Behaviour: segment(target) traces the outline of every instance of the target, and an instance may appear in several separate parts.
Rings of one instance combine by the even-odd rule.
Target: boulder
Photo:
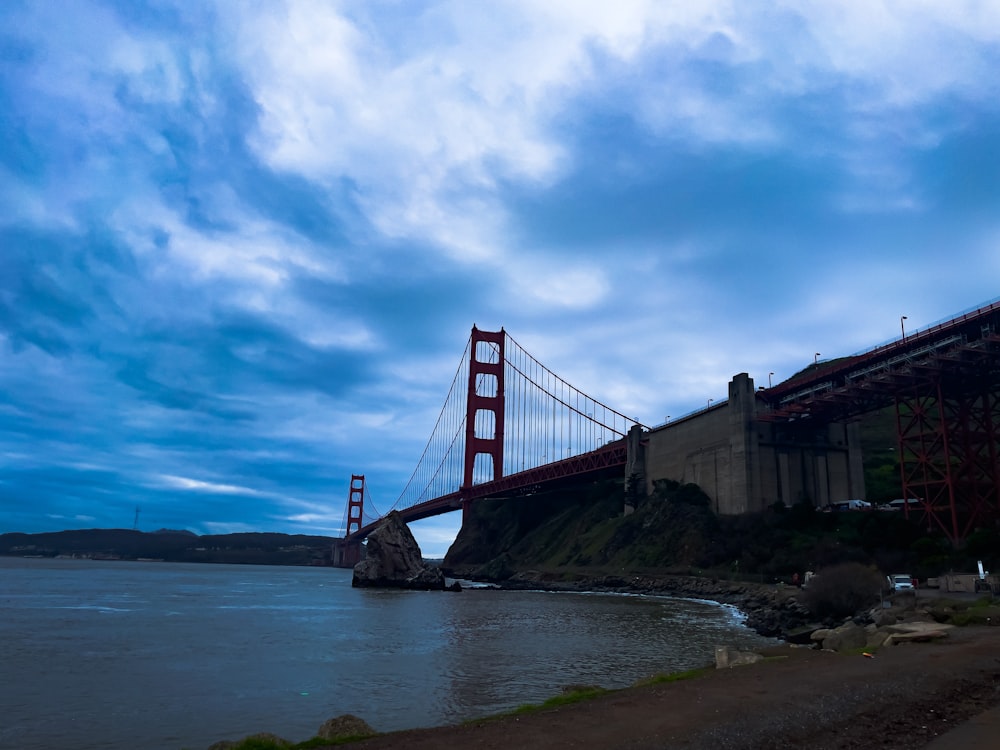
[[[394,588],[425,590],[444,590],[446,586],[445,576],[441,570],[424,562],[418,544],[398,512],[392,511],[384,518],[379,526],[368,536],[366,558],[354,566],[352,586],[359,587]]]
[[[895,644],[905,642],[916,642],[934,640],[947,637],[949,631],[953,626],[949,624],[937,623],[915,622],[901,622],[895,625],[887,627],[886,631],[891,634],[891,642]]]
[[[839,652],[866,647],[868,636],[865,629],[852,621],[848,622],[834,629],[823,639],[822,646],[825,649]]]
[[[378,733],[364,720],[351,714],[345,714],[328,720],[319,729],[317,736],[326,740],[335,740],[353,737],[368,737]]]
[[[818,628],[812,632],[810,637],[811,641],[817,642],[821,642],[831,635],[832,630],[827,628]]]
[[[878,649],[891,644],[890,642],[891,636],[889,633],[883,630],[877,630],[868,634],[865,646],[865,648],[871,650]]]
[[[742,651],[730,646],[717,646],[715,650],[716,662],[716,669],[723,669],[756,663],[762,659],[762,655],[752,652]]]
[[[788,643],[800,645],[806,644],[810,644],[814,641],[821,641],[825,634],[815,638],[815,633],[820,632],[820,625],[813,623],[801,627],[790,630],[785,633],[785,639]]]

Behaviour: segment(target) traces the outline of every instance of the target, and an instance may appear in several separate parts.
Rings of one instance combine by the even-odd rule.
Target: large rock
[[[378,733],[363,719],[350,714],[345,714],[328,720],[319,729],[317,736],[323,739],[332,740],[373,736]]]
[[[822,643],[823,649],[841,652],[865,647],[868,639],[868,634],[864,628],[851,621],[848,621],[842,625],[828,632]]]
[[[359,587],[399,588],[425,590],[444,590],[446,586],[444,574],[440,569],[430,566],[423,561],[419,546],[398,512],[392,511],[383,520],[379,527],[368,536],[366,558],[354,566],[352,586]]]
[[[754,652],[742,651],[731,646],[717,646],[715,650],[716,662],[716,669],[722,669],[753,664],[763,659],[763,656]]]

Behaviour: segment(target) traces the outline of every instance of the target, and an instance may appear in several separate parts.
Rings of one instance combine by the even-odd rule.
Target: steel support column
[[[919,521],[930,531],[936,526],[958,547],[974,529],[1000,521],[1000,434],[1000,392],[987,381],[944,381],[939,379],[914,385],[912,390],[897,393],[896,409],[903,497],[921,500],[916,510],[904,505],[907,516],[916,513]]]

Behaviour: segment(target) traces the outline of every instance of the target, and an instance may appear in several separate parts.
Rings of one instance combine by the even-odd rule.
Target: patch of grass
[[[997,606],[999,601],[991,595],[987,595],[979,598],[968,606],[971,608],[981,608]]]
[[[560,694],[552,697],[539,704],[525,704],[514,709],[506,715],[521,715],[538,711],[582,702],[607,693],[607,689],[596,686],[582,686],[571,688]]]
[[[349,744],[376,736],[371,734],[358,734],[329,739],[325,739],[318,737],[293,746],[292,750],[308,750],[311,748],[344,745]]]
[[[637,687],[642,687],[654,685],[665,684],[700,677],[713,671],[714,666],[706,666],[699,668],[670,673],[661,673],[641,680],[634,685]]]
[[[343,745],[352,743],[375,736],[371,734],[360,734],[356,735],[346,736],[331,739],[327,739],[317,736],[299,743],[282,743],[281,741],[265,737],[248,737],[233,744],[230,750],[310,750],[314,748]]]
[[[1000,605],[993,604],[991,605],[978,605],[970,607],[963,611],[952,613],[947,621],[956,626],[981,625],[994,625],[1000,623]]]

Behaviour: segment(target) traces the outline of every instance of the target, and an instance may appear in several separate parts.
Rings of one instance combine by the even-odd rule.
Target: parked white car
[[[887,576],[889,587],[891,591],[914,590],[913,580],[909,574],[895,574]]]

